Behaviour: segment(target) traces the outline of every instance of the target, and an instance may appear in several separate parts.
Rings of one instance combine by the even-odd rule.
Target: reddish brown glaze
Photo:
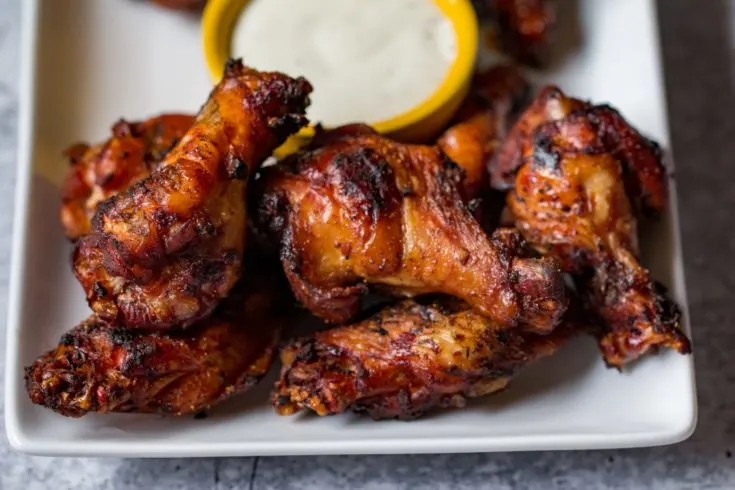
[[[277,304],[274,292],[261,284],[256,288],[236,288],[231,296],[224,301],[210,318],[199,322],[187,330],[165,334],[149,333],[115,327],[93,315],[62,337],[58,346],[37,359],[26,371],[26,387],[32,401],[66,416],[80,417],[89,413],[131,412],[181,415],[199,412],[233,395],[244,392],[259,381],[271,365],[282,327],[281,306]]]
[[[90,305],[101,319],[130,328],[163,330],[176,326],[188,326],[207,315],[234,285],[240,274],[245,239],[246,213],[245,192],[248,177],[277,146],[307,122],[304,113],[311,87],[304,78],[294,79],[279,73],[264,73],[245,67],[237,60],[227,65],[223,79],[213,90],[192,126],[151,175],[100,204],[93,220],[93,233],[78,244],[74,257],[75,271],[85,290]]]
[[[278,414],[285,415],[308,409],[321,416],[351,411],[365,413],[376,419],[394,418],[413,419],[436,407],[463,407],[468,399],[501,390],[528,363],[553,353],[576,329],[561,327],[548,335],[525,333],[518,329],[498,324],[474,311],[462,302],[449,298],[428,301],[410,300],[388,307],[366,320],[355,324],[321,331],[311,336],[293,341],[280,352],[283,368],[272,397],[273,404]]]
[[[64,152],[69,159],[71,167],[63,184],[61,192],[62,204],[60,216],[66,235],[72,239],[77,239],[91,231],[91,219],[99,204],[103,201],[143,179],[156,169],[165,156],[193,124],[194,116],[179,114],[163,114],[141,122],[129,122],[121,120],[112,127],[112,136],[103,143],[92,146],[82,143],[75,144]]]
[[[625,168],[638,169],[642,180],[639,188],[640,202],[660,210],[665,204],[665,175],[660,160],[651,160],[659,153],[655,145],[647,143],[611,108],[600,106],[581,109],[557,121],[542,125],[534,132],[530,143],[523,145],[527,152],[517,176],[515,187],[509,194],[508,203],[517,227],[538,250],[560,259],[564,270],[576,275],[583,292],[604,325],[599,342],[608,365],[619,367],[658,347],[668,347],[683,353],[691,352],[690,342],[679,328],[680,314],[675,304],[665,296],[638,260],[637,228],[630,199],[624,184]]]
[[[542,261],[519,257],[518,250],[500,248],[484,233],[464,203],[460,191],[462,171],[435,147],[401,144],[373,134],[344,134],[324,146],[295,155],[281,164],[264,170],[256,200],[258,226],[271,232],[280,245],[280,256],[296,297],[313,313],[332,323],[347,322],[359,312],[362,297],[371,283],[398,297],[440,292],[460,297],[496,321],[508,325],[535,320],[528,327],[545,331],[553,327],[565,305],[561,273],[553,260]],[[530,301],[548,308],[544,315],[526,308],[521,291],[527,287],[519,281],[530,276],[543,279],[544,285],[532,290],[546,292]]]
[[[517,120],[506,137],[495,151],[490,166],[490,181],[493,188],[500,190],[510,189],[515,183],[515,176],[518,169],[523,164],[523,155],[527,150],[526,146],[530,144],[533,134],[539,126],[545,123],[562,119],[575,110],[588,106],[588,104],[580,100],[568,97],[558,88],[554,86],[544,87]]]

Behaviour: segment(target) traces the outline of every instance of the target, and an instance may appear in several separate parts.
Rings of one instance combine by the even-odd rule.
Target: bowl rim
[[[432,0],[450,22],[455,33],[456,47],[456,54],[443,80],[430,96],[404,112],[383,120],[365,122],[383,134],[390,134],[415,125],[439,110],[461,92],[473,75],[478,51],[479,28],[477,16],[470,0]],[[251,0],[208,0],[202,19],[202,39],[205,59],[212,79],[216,83],[221,79],[223,68],[231,55],[229,47],[235,23],[241,12]],[[299,135],[307,137],[313,135],[313,126],[302,129]]]

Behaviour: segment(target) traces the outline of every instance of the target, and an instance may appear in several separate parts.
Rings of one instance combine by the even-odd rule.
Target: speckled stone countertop
[[[433,489],[641,489],[680,490],[691,489],[734,489],[735,481],[735,364],[730,357],[735,351],[735,211],[735,87],[735,0],[658,0],[672,137],[676,161],[687,279],[694,336],[699,397],[699,425],[692,439],[678,445],[660,448],[612,451],[453,455],[147,460],[39,458],[18,454],[9,448],[3,436],[0,440],[0,490],[73,489],[259,489]],[[0,208],[6,211],[0,214],[0,318],[5,320],[14,183],[19,59],[18,43],[21,0],[0,0]],[[5,351],[3,336],[0,354]]]

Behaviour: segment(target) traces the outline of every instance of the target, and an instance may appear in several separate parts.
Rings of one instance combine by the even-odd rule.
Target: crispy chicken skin
[[[530,87],[517,68],[511,65],[500,65],[476,74],[473,80],[471,90],[455,117],[454,122],[437,140],[437,146],[450,158],[464,170],[464,191],[466,199],[476,198],[488,185],[488,167],[495,150],[507,134],[517,113],[523,106],[530,91]]]
[[[130,328],[163,330],[176,326],[185,327],[206,316],[227,293],[239,278],[245,241],[246,213],[246,185],[248,177],[277,146],[307,122],[304,113],[311,87],[304,78],[294,79],[282,74],[259,72],[243,66],[239,61],[231,61],[226,68],[223,80],[215,87],[191,128],[151,175],[100,204],[93,219],[93,232],[78,243],[73,257],[75,272],[85,290],[90,306],[101,319]]]
[[[528,323],[528,328],[546,331],[554,327],[566,305],[561,274],[554,260],[519,257],[519,244],[505,247],[486,236],[463,202],[460,190],[462,171],[435,147],[399,144],[358,127],[320,136],[323,146],[294,155],[278,165],[264,169],[255,205],[256,226],[271,233],[280,245],[280,258],[297,299],[316,315],[331,323],[342,323],[354,318],[360,309],[362,297],[369,283],[397,297],[441,292],[460,297],[494,320],[505,324]]]
[[[683,353],[691,352],[690,342],[679,329],[680,314],[675,304],[665,297],[638,259],[637,228],[630,199],[623,181],[626,168],[638,170],[627,173],[640,182],[638,200],[651,208],[661,209],[665,203],[666,178],[657,146],[648,143],[613,110],[604,105],[578,110],[559,120],[542,125],[534,132],[516,179],[515,188],[508,194],[508,205],[521,232],[539,251],[559,258],[565,271],[575,274],[594,311],[599,315],[604,325],[600,338],[600,344],[606,363],[619,367],[658,347],[667,347]],[[638,139],[629,140],[631,134]]]
[[[503,389],[524,366],[539,358],[551,355],[572,332],[570,328],[560,327],[549,335],[538,335],[492,321],[469,308],[465,303],[449,298],[408,300],[386,308],[362,322],[318,332],[311,336],[294,340],[281,351],[282,371],[271,399],[278,414],[285,415],[308,409],[321,416],[351,411],[368,414],[374,419],[415,419],[435,407],[463,407],[468,398],[478,397]]]
[[[481,16],[492,20],[497,31],[497,41],[501,50],[519,62],[536,67],[544,66],[548,62],[551,32],[555,23],[555,11],[551,0],[473,0]]]
[[[554,86],[547,86],[541,90],[528,107],[520,116],[496,150],[490,163],[490,182],[492,187],[499,190],[506,190],[512,188],[515,183],[515,176],[518,169],[523,162],[523,154],[529,150],[524,147],[531,144],[533,134],[538,127],[545,123],[562,119],[572,112],[588,106],[586,102],[566,96],[560,89]]]
[[[62,204],[60,216],[66,235],[71,239],[77,239],[91,231],[91,220],[100,202],[126,189],[134,183],[145,178],[156,169],[165,156],[193,124],[194,116],[179,114],[163,114],[141,122],[118,121],[112,128],[110,138],[103,143],[92,146],[82,143],[71,146],[65,153],[69,160],[71,167],[63,184],[61,192]]]
[[[58,346],[42,356],[26,369],[26,387],[32,401],[66,416],[79,417],[92,412],[128,412],[179,415],[195,413],[231,396],[245,391],[257,383],[268,370],[274,357],[283,322],[282,309],[273,290],[267,287],[267,279],[248,287],[237,286],[210,318],[200,321],[189,329],[163,334],[142,332],[113,326],[93,315],[62,337]]]

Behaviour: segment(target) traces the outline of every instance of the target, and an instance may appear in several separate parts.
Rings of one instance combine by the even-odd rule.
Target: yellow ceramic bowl
[[[470,0],[434,0],[444,14],[452,23],[456,33],[457,55],[451,66],[445,79],[432,95],[416,106],[402,114],[382,121],[365,121],[381,133],[401,141],[414,142],[421,142],[437,134],[447,123],[458,108],[468,91],[475,65],[478,42],[478,25],[476,16]],[[250,0],[209,0],[203,15],[203,43],[205,56],[212,79],[216,82],[221,79],[223,68],[228,58],[237,57],[237,53],[231,53],[231,39],[236,21],[246,5]],[[309,139],[313,133],[313,128],[305,128],[276,152],[281,155],[289,153]]]

